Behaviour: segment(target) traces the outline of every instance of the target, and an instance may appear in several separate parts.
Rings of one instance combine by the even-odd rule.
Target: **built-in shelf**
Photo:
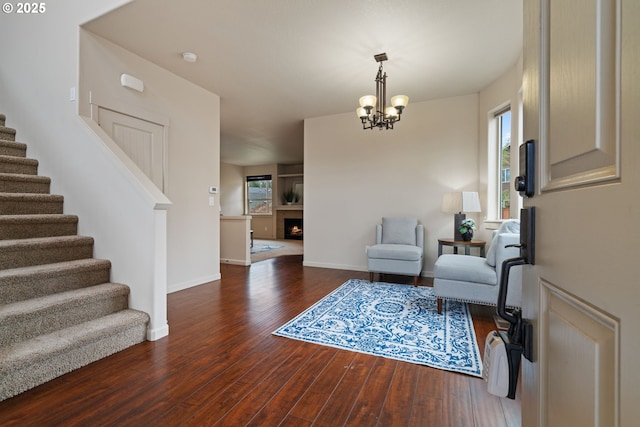
[[[277,186],[278,200],[275,209],[285,211],[302,211],[303,209],[302,203],[304,176],[304,169],[303,164],[298,164],[284,165],[278,165],[277,174]],[[292,189],[297,192],[300,198],[297,204],[288,205],[283,203],[283,193]]]
[[[281,178],[291,178],[298,177],[302,177],[305,175],[302,173],[290,173],[288,174],[279,174],[278,177]]]
[[[276,210],[299,211],[300,211],[304,210],[302,204],[294,204],[290,205],[280,205],[276,206]]]
[[[277,172],[279,176],[286,175],[295,175],[299,174],[302,175],[304,171],[304,167],[303,164],[280,164],[276,167],[278,168]]]

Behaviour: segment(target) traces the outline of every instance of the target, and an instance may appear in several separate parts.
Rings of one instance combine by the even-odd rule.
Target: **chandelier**
[[[388,59],[386,53],[381,53],[373,56],[380,65],[375,79],[376,85],[376,96],[368,95],[364,96],[359,99],[360,106],[356,112],[362,123],[364,129],[393,129],[394,123],[400,121],[402,112],[408,103],[409,98],[404,95],[396,95],[391,98],[391,106],[386,107],[386,72],[383,72],[383,66],[382,62]]]

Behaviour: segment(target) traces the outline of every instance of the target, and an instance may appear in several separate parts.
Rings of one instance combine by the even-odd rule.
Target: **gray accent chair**
[[[392,274],[413,276],[415,287],[422,270],[424,249],[424,228],[415,218],[393,217],[384,217],[381,224],[376,225],[376,244],[372,246],[366,246],[366,251],[368,262],[369,280],[373,281],[374,273]]]
[[[486,258],[471,256],[448,254],[441,255],[437,260],[434,266],[434,293],[437,299],[437,307],[438,313],[442,313],[442,299],[490,305],[497,305],[502,262],[506,259],[519,257],[519,248],[513,247],[509,248],[505,246],[519,244],[520,237],[519,221],[513,220],[504,222],[498,230],[494,231],[494,235]],[[522,266],[517,266],[512,268],[510,272],[506,305],[511,308],[521,307],[522,277]]]

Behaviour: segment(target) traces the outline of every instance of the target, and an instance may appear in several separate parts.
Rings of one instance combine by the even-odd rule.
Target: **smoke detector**
[[[197,60],[197,56],[195,53],[189,52],[183,52],[182,54],[184,62],[185,61],[191,63],[195,63]]]

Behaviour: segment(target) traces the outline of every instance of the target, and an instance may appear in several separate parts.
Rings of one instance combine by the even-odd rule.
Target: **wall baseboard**
[[[220,258],[220,263],[230,264],[235,265],[247,266],[251,265],[251,261],[250,260],[232,259],[224,258]]]
[[[222,279],[221,278],[221,274],[219,273],[213,275],[204,277],[202,278],[196,279],[186,282],[176,284],[168,285],[167,294],[171,293],[197,286],[210,282]]]
[[[148,341],[155,341],[169,335],[169,327],[167,323],[164,323],[166,324],[159,328],[149,329],[147,331],[147,337],[146,337]]]
[[[346,265],[341,264],[325,263],[321,263],[310,261],[303,261],[303,266],[308,267],[326,268],[330,269],[347,270],[363,272],[368,272],[367,268],[362,266]],[[433,271],[427,271],[423,270],[421,273],[421,277],[433,278]]]
[[[303,261],[303,266],[310,267],[315,267],[331,269],[345,270],[360,271],[368,271],[365,267],[357,265],[336,264],[332,263],[323,263],[311,261],[307,261]]]

